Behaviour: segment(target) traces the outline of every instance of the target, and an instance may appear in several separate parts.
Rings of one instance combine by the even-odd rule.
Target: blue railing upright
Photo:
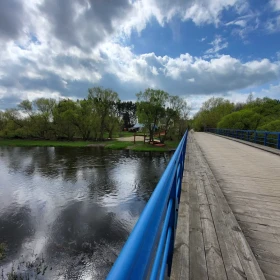
[[[181,190],[181,185],[184,167],[184,162],[186,149],[188,130],[183,137],[148,202],[128,239],[118,257],[106,280],[145,279],[164,279],[166,275],[170,275],[171,271],[172,259],[174,246],[175,234]]]
[[[235,138],[267,146],[272,147],[278,149],[280,149],[280,132],[257,131],[255,130],[242,130],[226,129],[210,128],[206,128],[205,131],[217,134]]]

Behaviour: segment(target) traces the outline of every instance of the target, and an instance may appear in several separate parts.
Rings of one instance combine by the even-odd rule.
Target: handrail
[[[125,244],[109,274],[106,280],[145,279],[164,279],[166,272],[169,276],[171,272],[172,259],[179,204],[180,200],[182,176],[183,176],[184,164],[188,131],[186,131],[167,167],[150,198],[139,219]],[[167,272],[166,265],[168,266]]]
[[[259,144],[266,146],[272,147],[278,149],[280,149],[280,132],[261,131],[251,130],[243,130],[227,129],[211,128],[207,128],[206,127],[205,132],[209,132],[217,134],[235,138]]]

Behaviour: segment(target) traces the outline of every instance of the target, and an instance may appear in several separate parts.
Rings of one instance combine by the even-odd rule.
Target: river
[[[0,243],[4,243],[6,251],[4,259],[0,260],[0,267],[3,279],[8,279],[7,273],[13,273],[25,279],[105,279],[111,267],[156,185],[170,158],[170,154],[163,154],[139,153],[126,150],[114,151],[96,147],[85,148],[17,147],[0,147]]]

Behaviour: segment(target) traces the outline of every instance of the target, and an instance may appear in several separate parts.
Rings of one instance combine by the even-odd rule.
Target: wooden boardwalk
[[[202,133],[195,133],[196,140],[200,147],[232,210],[266,278],[273,280],[280,279],[280,156],[230,140],[219,137],[214,135]]]
[[[213,280],[227,279],[232,280],[246,279],[253,280],[265,279],[265,277],[230,207],[210,167],[202,154],[199,144],[203,146],[207,134],[200,135],[194,134],[189,136],[182,189],[181,199],[176,237],[171,279],[188,280],[202,280],[206,279]],[[221,141],[231,141],[220,137]],[[219,137],[210,135],[209,137],[219,138]],[[266,279],[280,279],[276,277]],[[206,154],[207,147],[205,147],[204,151]],[[215,152],[219,155],[219,149]],[[244,145],[239,143],[234,142],[239,145]]]

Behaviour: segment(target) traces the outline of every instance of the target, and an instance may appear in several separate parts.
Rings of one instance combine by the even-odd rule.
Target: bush
[[[280,132],[280,120],[275,120],[259,127],[258,126],[258,130],[269,131]]]
[[[251,130],[255,130],[258,126],[261,119],[261,115],[252,111],[253,110],[245,109],[240,111],[232,113],[222,118],[222,119],[218,124],[218,128],[232,129]]]

